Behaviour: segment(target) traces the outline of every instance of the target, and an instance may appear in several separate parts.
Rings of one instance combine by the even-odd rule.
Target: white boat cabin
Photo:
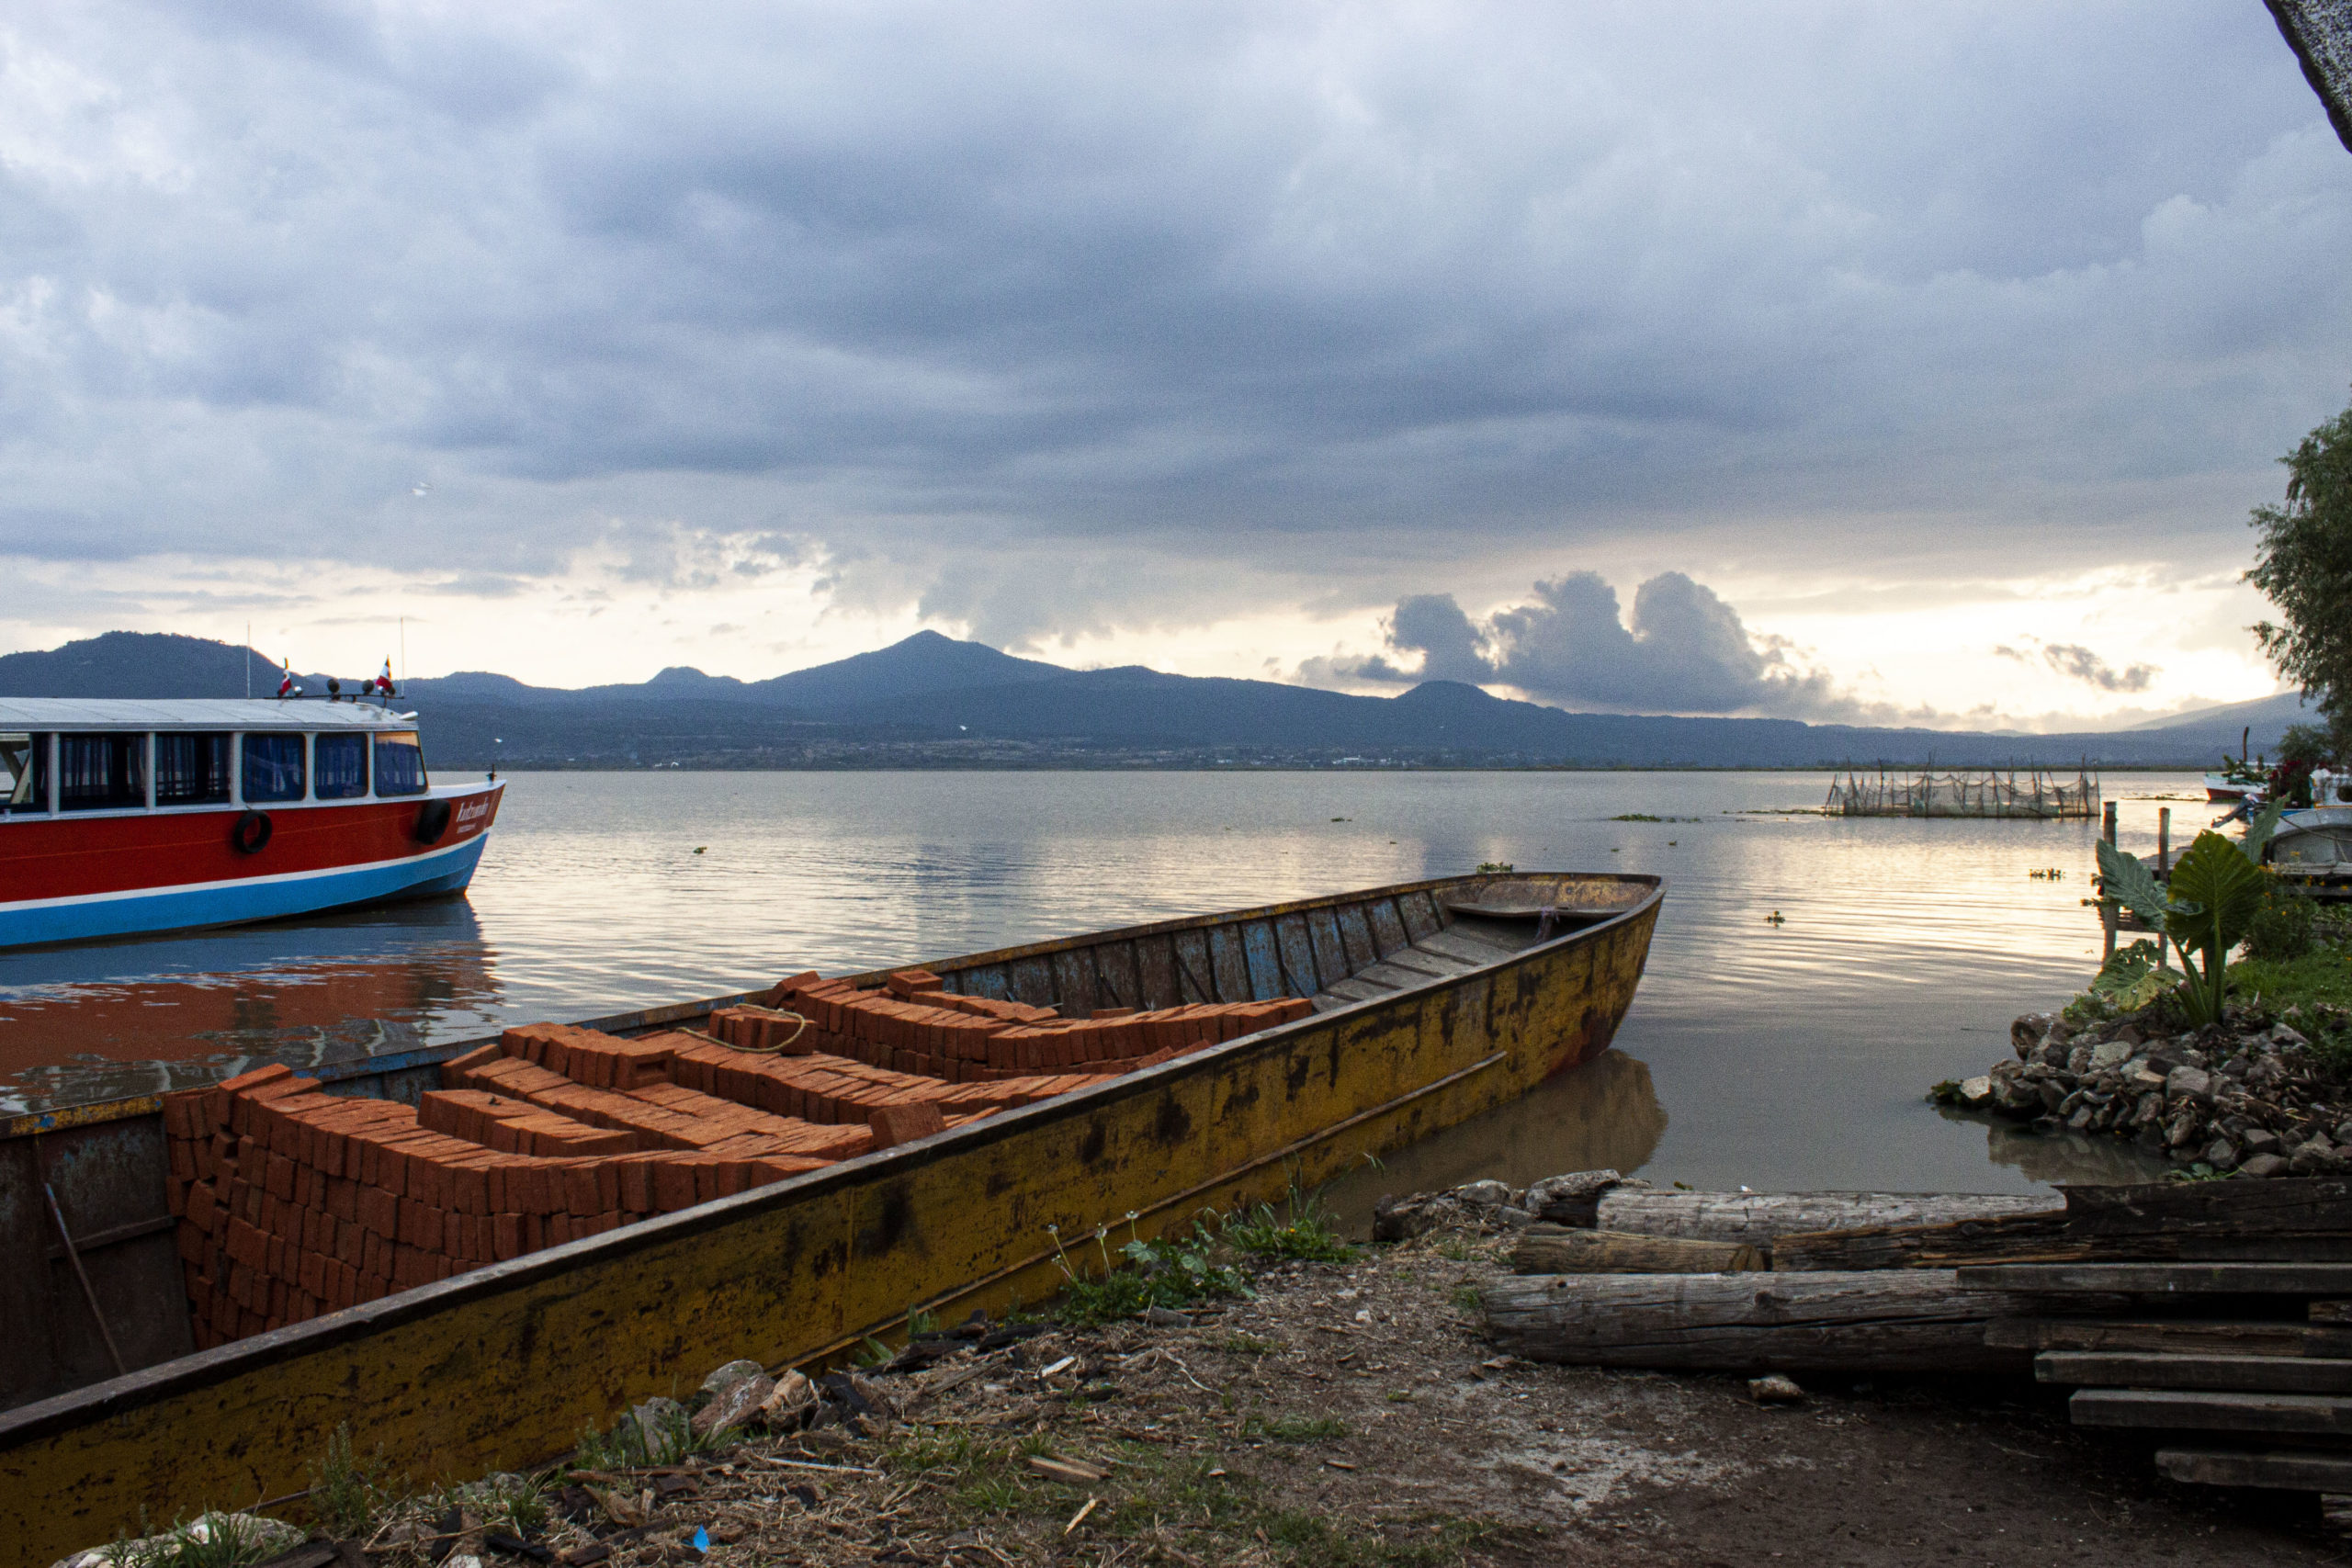
[[[0,698],[0,821],[88,815],[345,805],[426,795],[430,786],[414,716],[368,703],[314,699],[110,700]]]

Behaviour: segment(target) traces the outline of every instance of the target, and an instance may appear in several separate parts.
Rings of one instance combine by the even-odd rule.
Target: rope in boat
[[[682,1026],[676,1031],[735,1050],[750,1054],[780,1055],[788,1049],[810,1026],[811,1021],[808,1017],[787,1010],[767,1010],[795,1020],[797,1025],[791,1035],[775,1045],[746,1045],[720,1040],[707,1031]]]

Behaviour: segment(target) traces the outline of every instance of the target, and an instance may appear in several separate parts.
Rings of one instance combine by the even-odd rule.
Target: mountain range
[[[1362,696],[1268,682],[1170,675],[1136,665],[1079,671],[924,631],[882,649],[752,682],[675,666],[643,682],[572,689],[537,687],[498,673],[466,672],[404,682],[400,697],[423,714],[430,751],[443,766],[724,768],[1403,765],[1712,767],[1823,767],[1841,765],[2200,766],[2245,743],[2267,750],[2286,725],[2305,716],[2293,694],[2118,731],[2030,735],[1805,724],[1799,720],[1583,714],[1496,696],[1470,684],[1429,681],[1396,697]],[[0,696],[192,697],[274,694],[281,671],[241,648],[182,636],[113,632],[50,650],[0,656]],[[298,676],[312,695],[326,690],[326,676]]]

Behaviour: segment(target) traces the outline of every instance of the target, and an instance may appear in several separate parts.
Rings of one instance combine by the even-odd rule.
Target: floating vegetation
[[[2029,871],[2029,878],[2032,880],[2053,881],[2063,880],[2065,874],[2063,868],[2047,868],[2032,869]]]

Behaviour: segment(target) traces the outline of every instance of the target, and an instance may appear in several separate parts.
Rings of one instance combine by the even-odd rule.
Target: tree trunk
[[[1524,1231],[1513,1253],[1514,1270],[1521,1274],[1713,1273],[1763,1269],[1770,1266],[1767,1257],[1757,1247],[1736,1244],[1542,1225]]]
[[[1962,1194],[1900,1194],[1834,1192],[1788,1193],[1693,1192],[1614,1188],[1600,1196],[1594,1225],[1602,1230],[1764,1246],[1779,1235],[1870,1226],[1937,1224],[2061,1211],[2063,1201],[2052,1197]]]
[[[1532,1359],[1577,1364],[1728,1371],[1870,1373],[2030,1371],[2030,1353],[1984,1344],[1987,1322],[2026,1310],[2017,1297],[2001,1292],[1961,1289],[1951,1270],[1905,1269],[1845,1273],[1579,1276],[1532,1276],[1499,1279],[1484,1287],[1489,1333],[1502,1348]]]

